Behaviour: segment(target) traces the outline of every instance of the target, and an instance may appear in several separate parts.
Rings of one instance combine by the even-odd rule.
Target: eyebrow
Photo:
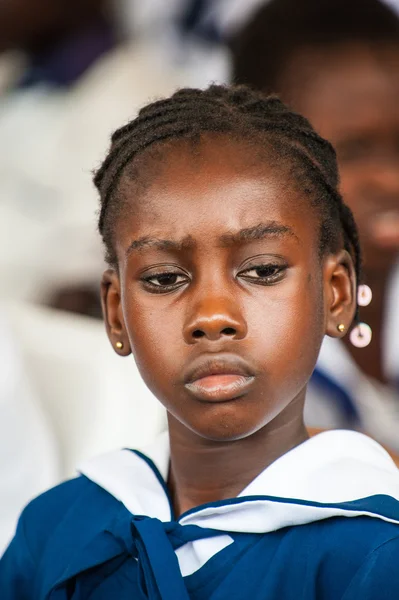
[[[188,236],[179,241],[175,240],[162,239],[157,237],[145,236],[133,241],[129,246],[125,255],[129,255],[132,251],[139,250],[146,248],[155,248],[159,250],[169,251],[173,251],[177,252],[186,249],[194,247],[195,243],[191,236]]]
[[[260,240],[270,236],[275,236],[279,237],[288,236],[298,239],[292,228],[274,221],[266,223],[260,223],[254,226],[242,229],[236,232],[228,232],[219,237],[222,248],[234,245],[238,245],[252,241]],[[125,254],[128,255],[133,251],[139,251],[145,248],[154,248],[158,250],[171,251],[177,252],[193,248],[197,245],[191,235],[179,240],[161,239],[161,238],[149,236],[145,236],[131,242]]]
[[[271,221],[266,223],[259,223],[258,225],[242,229],[240,231],[223,234],[220,239],[223,246],[238,245],[242,243],[263,239],[270,236],[284,237],[287,236],[292,237],[299,241],[297,236],[291,227],[282,224],[275,221]]]

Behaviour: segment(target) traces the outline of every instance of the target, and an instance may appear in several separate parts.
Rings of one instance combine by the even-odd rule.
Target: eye
[[[189,279],[187,275],[177,272],[161,272],[141,277],[145,289],[153,293],[166,293],[177,289],[187,282]]]
[[[238,273],[238,276],[252,283],[259,285],[271,285],[278,282],[284,277],[287,267],[287,265],[268,263],[270,264],[263,264],[250,267]]]

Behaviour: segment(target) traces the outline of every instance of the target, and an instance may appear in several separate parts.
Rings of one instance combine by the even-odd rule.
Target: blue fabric
[[[368,517],[343,518],[337,517],[304,525],[288,527],[268,534],[230,533],[234,542],[215,555],[196,572],[185,578],[181,577],[174,550],[188,541],[216,535],[220,533],[192,525],[183,526],[176,522],[162,523],[156,519],[130,514],[124,506],[111,495],[84,477],[80,477],[51,490],[29,504],[21,516],[16,535],[0,563],[0,600],[145,600],[234,600],[250,598],[254,600],[372,600],[399,599],[399,525]],[[359,508],[399,516],[396,501],[383,495],[344,504],[354,510]]]
[[[29,66],[18,83],[17,88],[29,88],[39,85],[45,85],[53,87],[68,87],[74,84],[92,65],[97,59],[112,49],[117,43],[115,32],[106,22],[100,21],[64,41],[49,52],[29,56],[30,61]]]
[[[222,37],[220,29],[212,16],[214,0],[188,0],[183,6],[183,10],[181,15],[177,20],[177,29],[183,37],[187,37],[193,35],[207,43],[221,43]]]

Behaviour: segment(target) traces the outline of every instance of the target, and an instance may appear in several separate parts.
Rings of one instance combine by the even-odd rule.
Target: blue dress
[[[152,459],[136,451],[124,450],[91,461],[82,467],[80,476],[53,489],[31,502],[22,513],[15,537],[0,562],[0,600],[189,600],[301,600],[386,600],[399,598],[399,473],[384,450],[373,441],[355,432],[328,432],[310,440],[280,458],[256,478],[238,497],[197,507],[175,519],[164,481],[169,451],[156,451]],[[290,490],[293,481],[299,497],[292,497]]]

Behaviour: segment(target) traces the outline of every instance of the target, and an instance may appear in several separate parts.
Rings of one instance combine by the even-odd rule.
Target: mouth
[[[208,402],[222,402],[236,399],[244,395],[252,385],[255,379],[254,373],[245,362],[240,357],[225,356],[209,357],[196,362],[191,368],[185,378],[185,387],[188,392],[200,400]]]

